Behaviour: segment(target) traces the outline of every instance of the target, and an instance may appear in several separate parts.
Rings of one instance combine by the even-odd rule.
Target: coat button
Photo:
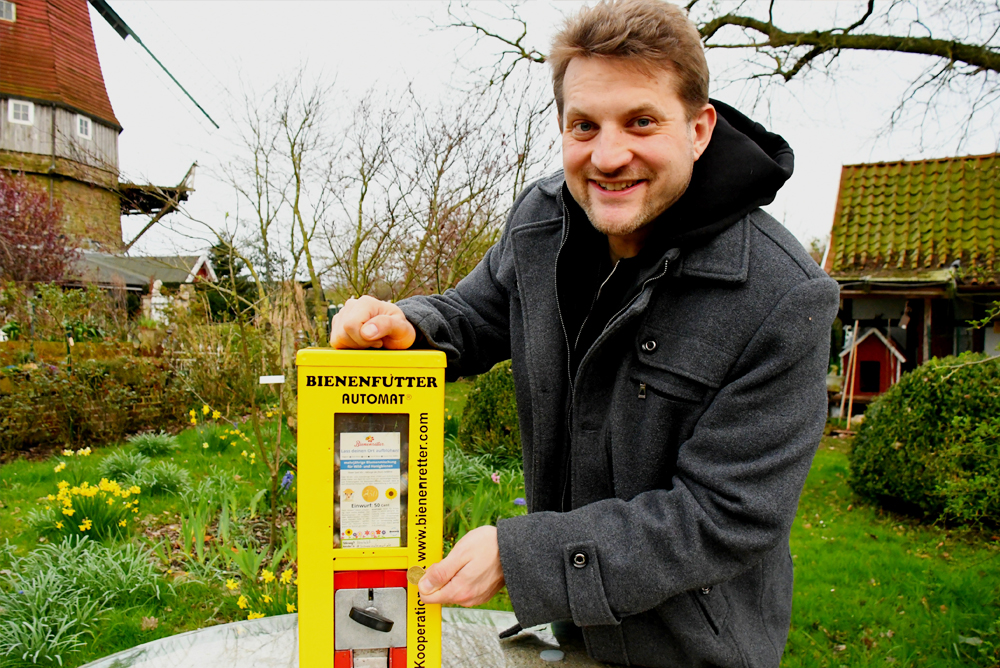
[[[712,587],[704,587],[700,589],[701,594],[706,595],[710,594],[712,590]]]
[[[573,555],[572,562],[574,567],[580,569],[584,568],[587,564],[588,560],[586,553],[582,552],[578,552]]]
[[[641,346],[644,351],[648,353],[652,352],[656,349],[657,345],[656,340],[651,339],[644,342]]]

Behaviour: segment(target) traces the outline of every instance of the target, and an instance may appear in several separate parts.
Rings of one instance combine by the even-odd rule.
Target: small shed
[[[876,328],[869,328],[858,337],[854,357],[854,364],[850,363],[852,349],[855,345],[853,339],[846,342],[844,351],[840,353],[842,366],[845,370],[843,385],[844,391],[850,393],[857,402],[866,403],[898,381],[902,373],[906,359],[893,341]]]

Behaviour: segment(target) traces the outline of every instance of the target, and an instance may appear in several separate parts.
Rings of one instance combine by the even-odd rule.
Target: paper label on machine
[[[345,432],[340,434],[340,530],[342,546],[346,548],[394,547],[400,546],[401,526],[399,493],[400,485],[401,438],[399,432]]]

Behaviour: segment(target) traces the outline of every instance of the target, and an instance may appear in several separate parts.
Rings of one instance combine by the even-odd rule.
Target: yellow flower
[[[122,519],[118,524],[120,527],[124,527],[127,525],[127,521],[126,519]]]
[[[193,409],[192,409],[189,411],[189,415],[193,420],[196,416],[196,411]]]
[[[134,495],[138,495],[141,493],[141,489],[137,486],[134,485],[129,488],[129,492]]]
[[[262,613],[254,612],[250,612],[247,619],[250,620],[259,619],[264,617],[265,615]]]
[[[272,583],[275,579],[274,573],[269,570],[265,569],[261,571],[261,578],[264,583]]]
[[[202,446],[204,450],[205,449],[209,448],[209,444],[207,442],[203,442]]]
[[[72,516],[75,512],[75,510],[71,507],[67,506],[62,510],[62,514],[63,514],[67,516]]]
[[[221,412],[217,411],[213,411],[212,416],[212,418],[217,420],[217,419],[221,418]]]
[[[267,411],[266,413],[266,417],[269,418],[271,418],[273,415],[272,411]]]
[[[80,531],[86,531],[92,528],[92,522],[89,518],[85,518],[79,528]]]
[[[287,585],[291,582],[293,574],[292,569],[286,569],[282,574],[280,578],[281,583]]]
[[[132,511],[134,513],[138,513],[138,509],[137,508],[133,508]]]
[[[297,586],[298,586],[298,582],[297,577],[293,582],[294,585]]]
[[[197,425],[197,421],[196,418],[192,417],[190,420],[190,424],[195,425]]]
[[[58,481],[57,486],[60,490],[64,490],[70,487],[70,484],[66,481]]]
[[[61,521],[57,521],[55,524],[55,528],[60,530],[63,528],[63,524]]]
[[[241,454],[244,457],[246,457],[248,453],[247,452],[246,450],[243,450]]]
[[[240,609],[246,609],[248,606],[248,602],[247,598],[242,594],[237,601],[237,604]]]
[[[211,411],[210,407],[207,404],[202,406],[202,413],[207,416]]]
[[[49,501],[53,501],[56,499],[55,495],[50,494],[46,497]]]
[[[263,597],[263,602],[267,604],[271,603],[273,599],[268,595],[265,594]]]
[[[54,471],[55,473],[59,473],[64,470],[67,466],[65,462],[61,462],[56,466],[54,467]]]
[[[296,606],[293,604],[290,603],[286,604],[286,609],[288,613],[292,613],[296,612]]]
[[[62,454],[69,457],[73,456],[74,452],[72,449],[62,449]]]
[[[234,591],[239,588],[239,583],[233,579],[228,579],[225,585],[230,591]]]
[[[76,455],[79,456],[89,456],[91,453],[91,449],[92,448],[88,447],[86,448],[80,449],[76,451]]]

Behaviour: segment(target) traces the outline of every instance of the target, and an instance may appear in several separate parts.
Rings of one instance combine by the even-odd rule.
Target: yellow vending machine
[[[428,668],[441,666],[441,607],[422,603],[415,584],[408,582],[407,571],[412,568],[411,577],[442,557],[444,387],[445,354],[438,351],[412,351],[305,349],[298,352],[298,519],[299,653],[301,668]]]

